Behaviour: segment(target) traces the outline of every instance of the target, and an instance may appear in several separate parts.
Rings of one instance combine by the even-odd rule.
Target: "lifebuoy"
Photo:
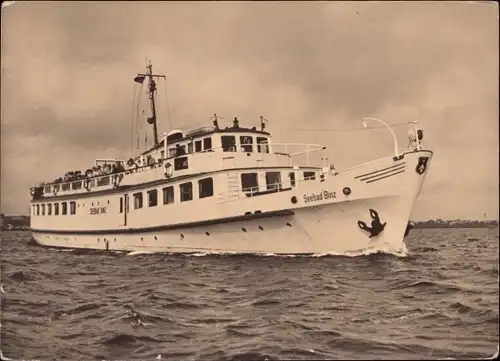
[[[243,143],[248,145],[248,144],[252,143],[250,141],[250,137],[246,137],[245,136],[244,141]]]
[[[90,191],[90,180],[88,179],[87,178],[84,182],[84,188],[88,191]]]
[[[165,169],[164,173],[166,178],[170,178],[172,176],[173,172],[172,165],[170,163],[166,163],[165,165]]]

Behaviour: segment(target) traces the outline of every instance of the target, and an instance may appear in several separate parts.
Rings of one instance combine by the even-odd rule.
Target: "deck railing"
[[[33,188],[42,188],[44,194],[52,193],[55,194],[77,191],[82,189],[86,189],[86,181],[90,188],[112,186],[113,182],[112,177],[116,176],[137,173],[160,167],[167,162],[176,158],[184,156],[191,156],[201,153],[214,152],[221,149],[228,148],[220,146],[198,152],[188,153],[178,156],[159,159],[144,165],[136,165],[119,172],[80,178],[64,182],[45,183]],[[325,151],[326,147],[316,144],[288,143],[254,143],[252,153],[265,155],[266,154],[288,157],[288,166],[296,165],[294,161],[297,156],[306,155],[306,162],[301,166],[312,166],[310,154]],[[234,147],[229,151],[224,151],[224,153],[249,153],[241,149],[239,151]],[[282,147],[283,152],[275,151]],[[256,151],[260,148],[261,152]],[[272,149],[272,153],[268,152]],[[325,159],[323,156],[323,164]]]
[[[273,143],[274,154],[286,156],[289,158],[289,166],[295,165],[294,159],[301,155],[306,155],[306,166],[319,166],[319,164],[311,164],[311,154],[320,152],[324,153],[326,151],[326,147],[318,144],[294,143]],[[323,162],[322,166],[325,166],[326,157],[322,157]],[[283,152],[277,152],[276,150],[282,146]],[[295,151],[291,151],[295,148],[300,148]]]
[[[225,202],[232,201],[240,199],[244,199],[263,195],[291,190],[296,187],[300,187],[300,183],[301,184],[305,182],[316,181],[321,181],[321,174],[317,177],[308,177],[304,179],[292,179],[288,178],[285,180],[268,184],[265,185],[266,190],[261,190],[261,186],[251,187],[242,187],[238,185],[238,187],[225,192],[216,193],[216,197],[219,202]]]

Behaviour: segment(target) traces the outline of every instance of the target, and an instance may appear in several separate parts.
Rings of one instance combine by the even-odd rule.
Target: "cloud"
[[[427,144],[437,152],[423,192],[444,200],[452,199],[463,185],[454,172],[465,164],[472,170],[463,173],[468,185],[484,195],[482,207],[497,208],[497,203],[487,199],[498,170],[498,75],[498,8],[488,4],[444,3],[292,2],[220,2],[21,2],[2,11],[2,196],[3,208],[8,212],[22,212],[29,199],[28,187],[42,177],[53,179],[77,166],[87,168],[97,156],[130,156],[132,132],[134,74],[144,70],[145,57],[152,59],[156,70],[168,74],[168,94],[173,126],[184,128],[209,124],[208,118],[215,112],[229,121],[236,115],[245,123],[256,125],[261,114],[270,120],[269,127],[278,142],[294,141],[326,143],[337,166],[350,166],[373,157],[387,155],[392,149],[390,137],[384,130],[351,133],[297,132],[294,128],[358,128],[361,116],[376,116],[393,123],[415,119],[423,121]],[[424,217],[431,208],[445,214],[468,212],[467,201],[459,201],[451,212],[444,202],[436,208],[435,201],[421,204],[416,216]],[[165,104],[165,87],[158,85],[160,132],[169,128]],[[403,140],[407,129],[397,129]],[[439,188],[442,183],[450,184],[449,188]],[[26,164],[21,172],[17,164]]]

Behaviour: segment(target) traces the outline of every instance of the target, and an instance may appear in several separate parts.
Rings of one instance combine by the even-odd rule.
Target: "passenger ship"
[[[241,127],[236,117],[230,127],[220,127],[216,116],[212,126],[187,131],[171,130],[158,140],[155,102],[156,80],[166,76],[153,74],[151,62],[144,73],[133,79],[141,84],[146,80],[152,116],[147,120],[154,130],[154,147],[128,161],[117,159],[98,159],[90,170],[69,173],[63,178],[31,188],[31,231],[36,242],[43,246],[146,252],[198,252],[305,254],[358,252],[368,249],[404,250],[404,238],[410,230],[409,218],[425,178],[433,153],[422,148],[423,133],[414,121],[409,133],[410,145],[400,153],[392,129],[380,120],[393,133],[396,154],[338,171],[322,157],[320,162],[311,162],[311,154],[327,152],[325,146],[310,144],[274,144],[271,134],[265,130],[265,121],[262,117],[259,129]]]

